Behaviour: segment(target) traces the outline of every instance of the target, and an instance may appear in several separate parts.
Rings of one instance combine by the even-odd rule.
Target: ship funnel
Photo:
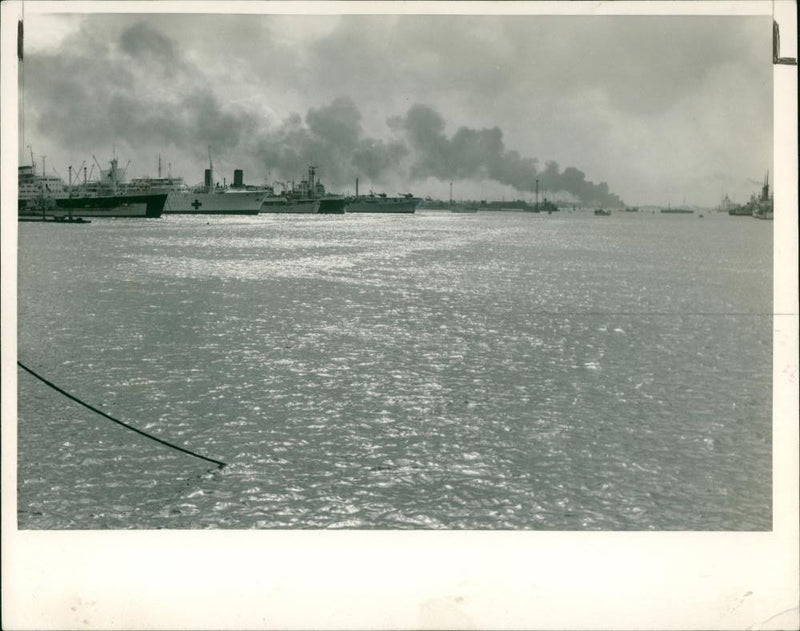
[[[358,197],[358,190],[359,180],[360,179],[356,178],[355,185],[355,196]]]
[[[206,188],[210,189],[213,187],[212,178],[212,170],[210,169],[205,169],[204,180],[204,184]]]
[[[234,175],[233,188],[244,188],[243,177],[243,169],[234,169]]]

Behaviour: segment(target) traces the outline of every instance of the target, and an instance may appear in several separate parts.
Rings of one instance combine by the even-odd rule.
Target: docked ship
[[[735,205],[728,208],[728,214],[731,216],[752,216],[752,210],[746,205]]]
[[[415,197],[410,193],[398,196],[390,197],[385,193],[376,194],[371,192],[367,195],[359,195],[358,188],[358,178],[356,182],[355,196],[347,199],[345,211],[349,213],[414,213],[422,200]]]
[[[42,217],[65,218],[99,218],[108,217],[131,218],[156,218],[161,216],[167,198],[167,194],[141,193],[130,193],[121,186],[121,177],[117,159],[113,157],[110,169],[101,172],[101,180],[73,185],[71,181],[66,187],[62,179],[44,174],[38,177],[35,172],[35,163],[19,167],[18,174],[19,193],[18,212],[20,217],[38,216]]]
[[[264,198],[261,212],[268,213],[332,214],[344,214],[347,201],[344,197],[327,194],[324,186],[316,177],[316,167],[309,165],[307,178],[302,180],[296,187],[293,183],[285,192],[279,195],[274,194]]]
[[[751,213],[752,217],[760,219],[770,220],[774,219],[774,199],[770,195],[768,177],[767,172],[761,191],[761,195],[758,197],[753,196],[747,206],[751,209]]]
[[[353,197],[348,199],[345,209],[347,213],[414,213],[422,199],[414,197],[412,194],[406,194],[401,196],[389,197],[384,193]]]
[[[666,214],[693,214],[694,210],[686,208],[676,207],[678,208],[672,208],[668,202],[668,208],[664,209],[662,208],[659,212]]]
[[[552,215],[552,212],[558,212],[559,210],[558,206],[553,202],[548,200],[545,193],[544,200],[541,204],[539,201],[539,181],[538,178],[535,182],[535,204],[532,206],[523,201],[522,204],[522,208],[524,212],[532,212],[536,213],[545,212]]]
[[[732,201],[727,194],[724,194],[717,211],[723,212],[727,212],[728,215],[733,216],[751,216],[753,211],[746,206],[748,205],[739,205]]]
[[[537,204],[537,208],[538,212],[547,212],[548,214],[559,211],[558,206],[554,203],[546,198],[541,204]]]
[[[162,177],[160,158],[157,178],[146,177],[131,179],[130,190],[161,193],[167,194],[164,210],[165,214],[189,214],[254,215],[259,213],[264,201],[272,192],[266,188],[244,186],[243,170],[234,169],[234,181],[231,186],[215,184],[213,163],[209,155],[209,168],[205,170],[203,186],[187,187],[182,177]]]

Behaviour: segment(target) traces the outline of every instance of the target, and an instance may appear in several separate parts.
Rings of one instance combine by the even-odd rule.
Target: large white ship
[[[182,177],[161,177],[159,160],[159,174],[157,178],[146,177],[133,179],[130,183],[132,190],[167,193],[167,198],[164,208],[164,214],[205,214],[250,215],[258,214],[264,201],[272,193],[268,188],[248,187],[243,184],[243,171],[238,169],[234,171],[234,183],[229,187],[214,182],[213,164],[209,158],[209,167],[205,172],[204,185],[195,187],[186,186]]]

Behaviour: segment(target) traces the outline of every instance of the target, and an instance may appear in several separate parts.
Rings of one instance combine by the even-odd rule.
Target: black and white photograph
[[[783,545],[797,533],[797,260],[796,5],[779,0],[735,3],[337,3],[10,2],[3,5],[3,519],[21,550],[88,549],[99,569],[115,557],[92,546],[119,537],[127,560],[147,541],[158,541],[160,560],[192,554],[190,580],[198,581],[205,555],[230,570],[233,560],[274,558],[319,598],[322,577],[338,582],[336,565],[380,567],[373,542],[396,562],[394,578],[366,589],[396,596],[382,612],[337,603],[312,615],[312,599],[279,616],[262,615],[262,604],[226,619],[193,597],[200,622],[131,611],[149,599],[65,595],[62,612],[31,614],[29,594],[10,609],[10,628],[566,628],[789,628],[797,622],[797,544]],[[608,600],[582,604],[588,619],[558,618],[541,600],[549,588],[569,613],[571,583],[610,591],[617,562],[625,584]],[[710,576],[734,583],[721,558],[755,581],[772,576],[778,587],[718,587],[679,613],[665,609],[672,584],[689,593],[706,593]],[[401,575],[425,590],[440,569],[462,587],[419,603],[396,595]],[[532,583],[517,577],[521,564],[543,559],[559,568]],[[103,582],[73,557],[54,577],[92,576],[87,594],[96,594]],[[673,559],[707,556],[688,577],[657,578],[674,571]],[[631,617],[600,619],[622,600],[638,600]],[[487,605],[494,598],[520,606],[515,614]],[[208,552],[221,536],[236,553]],[[654,588],[652,608],[631,594]],[[490,559],[487,575],[466,566]],[[45,580],[28,570],[22,585]],[[262,602],[282,599],[274,586]]]

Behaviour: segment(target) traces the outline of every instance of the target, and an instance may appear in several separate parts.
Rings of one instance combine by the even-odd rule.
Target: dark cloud
[[[361,114],[353,101],[349,98],[339,97],[329,104],[319,108],[311,108],[306,115],[306,120],[310,132],[316,135],[321,139],[336,146],[342,151],[348,153],[356,149],[361,131]]]
[[[133,56],[147,55],[167,63],[175,62],[175,48],[173,42],[149,26],[140,22],[124,30],[120,39],[120,46],[122,51]]]
[[[537,176],[548,189],[568,193],[583,201],[609,202],[608,190],[585,181],[582,173],[572,168],[562,173],[552,167],[539,174],[536,161],[505,148],[500,128],[476,129],[462,126],[448,139],[445,118],[430,106],[413,105],[404,116],[390,118],[383,138],[365,134],[362,127],[362,113],[352,98],[339,96],[325,104],[309,108],[304,118],[294,113],[275,125],[253,108],[247,109],[223,102],[199,67],[186,61],[177,45],[147,22],[136,22],[121,29],[118,38],[99,39],[84,31],[77,33],[58,54],[33,56],[26,90],[35,106],[35,124],[52,139],[79,152],[91,153],[120,140],[142,160],[141,147],[156,152],[172,148],[198,157],[209,145],[216,154],[235,156],[235,160],[285,181],[301,177],[311,163],[317,166],[326,183],[334,188],[350,185],[358,177],[378,185],[403,179],[487,179],[525,191],[532,191]]]
[[[770,65],[758,56],[769,52],[769,22],[759,18],[715,18],[416,15],[287,16],[265,15],[108,15],[75,18],[79,30],[55,46],[25,55],[27,129],[44,153],[54,153],[52,146],[79,157],[126,143],[135,161],[153,163],[156,152],[168,152],[192,171],[200,173],[208,145],[248,171],[289,179],[301,176],[310,162],[317,165],[330,188],[350,185],[357,176],[377,185],[456,179],[494,182],[530,193],[539,179],[540,188],[588,202],[610,203],[617,199],[599,179],[612,181],[616,190],[641,199],[665,181],[678,188],[689,173],[709,188],[700,171],[710,163],[742,182],[745,174],[760,173],[771,154]]]
[[[233,150],[255,129],[256,117],[253,113],[223,103],[198,70],[184,60],[172,41],[145,23],[136,23],[122,30],[118,38],[98,38],[96,32],[82,30],[69,39],[57,54],[32,54],[26,60],[25,91],[31,120],[50,142],[69,147],[73,153],[88,154],[111,145],[128,144],[133,152],[145,148],[157,151],[170,147],[191,148],[202,153],[209,144],[219,151]]]

